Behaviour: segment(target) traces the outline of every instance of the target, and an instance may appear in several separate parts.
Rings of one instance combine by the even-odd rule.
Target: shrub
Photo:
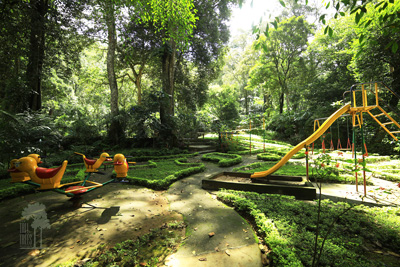
[[[204,164],[200,163],[187,163],[187,158],[180,158],[173,161],[162,162],[165,164],[161,164],[161,162],[157,162],[159,167],[153,169],[156,171],[163,165],[168,165],[173,164],[180,167],[182,169],[172,171],[171,175],[171,167],[167,170],[163,170],[162,173],[167,176],[160,177],[161,173],[154,174],[147,171],[145,173],[141,173],[145,177],[132,176],[138,174],[134,172],[132,173],[134,174],[128,173],[127,179],[133,184],[139,185],[147,187],[158,190],[164,190],[168,188],[171,184],[178,180],[193,174],[201,172],[205,170]]]
[[[239,163],[242,162],[242,158],[240,155],[234,154],[227,154],[217,152],[205,154],[202,156],[202,160],[208,161],[217,162],[220,167],[228,167]]]
[[[394,261],[384,262],[384,257],[371,257],[370,251],[366,247],[382,244],[389,251],[398,251],[400,247],[400,222],[398,218],[400,207],[368,207],[361,205],[352,207],[347,203],[341,202],[337,203],[327,200],[322,200],[322,211],[320,215],[320,236],[326,236],[332,226],[333,230],[327,237],[319,266],[349,266],[360,267],[395,266]],[[218,193],[218,198],[229,205],[234,206],[236,210],[243,212],[254,220],[257,230],[264,238],[265,242],[272,251],[268,256],[272,261],[273,266],[311,266],[316,232],[317,210],[316,203],[297,201],[292,197],[280,195],[260,194],[252,192],[243,192],[228,190],[223,190]],[[339,219],[332,225],[333,218]],[[346,213],[342,212],[349,209]]]

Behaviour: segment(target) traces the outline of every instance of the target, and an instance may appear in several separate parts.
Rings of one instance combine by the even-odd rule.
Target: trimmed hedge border
[[[248,155],[250,154],[250,150],[248,148],[247,150],[237,151],[229,151],[226,153],[230,154],[243,155]],[[264,151],[263,149],[252,149],[251,151],[251,155],[252,154],[260,153]]]
[[[273,221],[265,216],[265,215],[254,203],[247,199],[236,195],[227,190],[222,190],[217,193],[217,198],[229,206],[233,206],[238,211],[244,213],[254,220],[257,231],[262,235],[267,246],[273,250],[268,256],[277,266],[294,266],[298,267],[303,266],[303,264],[292,249],[288,249],[289,244],[287,242],[280,234]],[[294,197],[282,196],[286,197],[294,199]],[[281,253],[275,253],[275,251],[279,251]]]
[[[201,159],[205,161],[208,161],[217,162],[219,167],[227,167],[232,166],[238,164],[242,162],[242,158],[240,155],[234,154],[228,154],[216,152],[211,153],[205,154],[204,154]]]
[[[181,170],[170,175],[161,180],[151,180],[143,178],[127,176],[126,179],[128,179],[131,184],[143,186],[156,190],[163,190],[168,189],[171,184],[181,179],[194,174],[202,172],[206,169],[203,163],[186,163],[187,158],[180,158],[175,160],[175,164],[183,166],[184,165],[190,167],[185,169]]]
[[[271,161],[277,161],[281,159],[283,157],[277,154],[267,153],[260,153],[262,154],[257,154],[257,158],[258,160]]]
[[[137,157],[133,156],[132,159],[135,161],[139,162],[153,160],[169,159],[178,158],[184,158],[197,156],[200,153],[196,152],[195,153],[189,154],[179,154],[175,155],[157,156],[150,156],[152,155],[146,156],[141,156]]]

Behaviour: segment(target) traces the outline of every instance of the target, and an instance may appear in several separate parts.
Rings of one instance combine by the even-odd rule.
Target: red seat
[[[54,177],[59,171],[60,170],[62,166],[61,166],[57,168],[47,168],[37,167],[36,170],[36,174],[39,178],[46,179]]]
[[[85,163],[90,166],[95,164],[97,160],[95,159],[90,159],[84,158]]]
[[[79,189],[80,187],[80,190],[76,190],[68,193],[76,194],[74,195],[81,194],[87,192],[87,191],[86,187],[82,186],[73,186],[69,187],[65,190],[66,192],[70,190]]]

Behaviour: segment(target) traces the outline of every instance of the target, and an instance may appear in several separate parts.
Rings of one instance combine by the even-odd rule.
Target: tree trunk
[[[281,92],[279,102],[279,111],[281,115],[283,113],[284,101],[284,92]]]
[[[164,46],[164,51],[162,59],[162,79],[163,91],[166,95],[167,100],[165,104],[165,113],[171,116],[174,116],[174,86],[176,55],[176,44],[172,39],[169,43]]]
[[[115,72],[115,60],[116,42],[116,38],[115,17],[114,10],[115,6],[111,0],[106,1],[105,15],[105,19],[107,26],[108,39],[107,62],[107,72],[110,90],[111,92],[111,122],[109,131],[108,135],[111,140],[114,144],[118,144],[122,136],[122,131],[121,126],[118,119],[119,112],[118,99],[118,87]]]
[[[25,106],[33,110],[40,110],[42,105],[41,100],[41,80],[43,65],[44,56],[45,36],[45,23],[46,15],[48,7],[48,0],[32,0],[29,5],[30,7],[30,39],[29,56],[26,74],[27,76],[27,83],[29,91],[29,97]]]
[[[160,118],[163,128],[160,134],[160,138],[169,145],[173,146],[177,145],[177,138],[174,129],[172,118],[174,115],[174,81],[175,75],[176,53],[176,44],[173,39],[164,45],[164,52],[162,58],[162,88],[164,95],[161,101],[160,106]]]

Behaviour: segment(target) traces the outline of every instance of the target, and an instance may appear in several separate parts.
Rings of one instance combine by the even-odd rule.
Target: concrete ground
[[[229,171],[233,168],[220,168],[211,163],[206,163],[207,167],[206,171],[189,177],[173,184],[165,195],[170,203],[170,209],[183,215],[188,226],[189,236],[183,245],[179,248],[177,252],[168,258],[166,265],[175,267],[184,266],[228,266],[232,267],[237,266],[263,266],[262,261],[262,254],[260,250],[258,242],[251,226],[235,211],[217,200],[215,195],[209,193],[201,188],[201,181],[206,177],[213,174],[224,171]],[[245,157],[243,165],[255,161],[255,156],[251,157]]]

